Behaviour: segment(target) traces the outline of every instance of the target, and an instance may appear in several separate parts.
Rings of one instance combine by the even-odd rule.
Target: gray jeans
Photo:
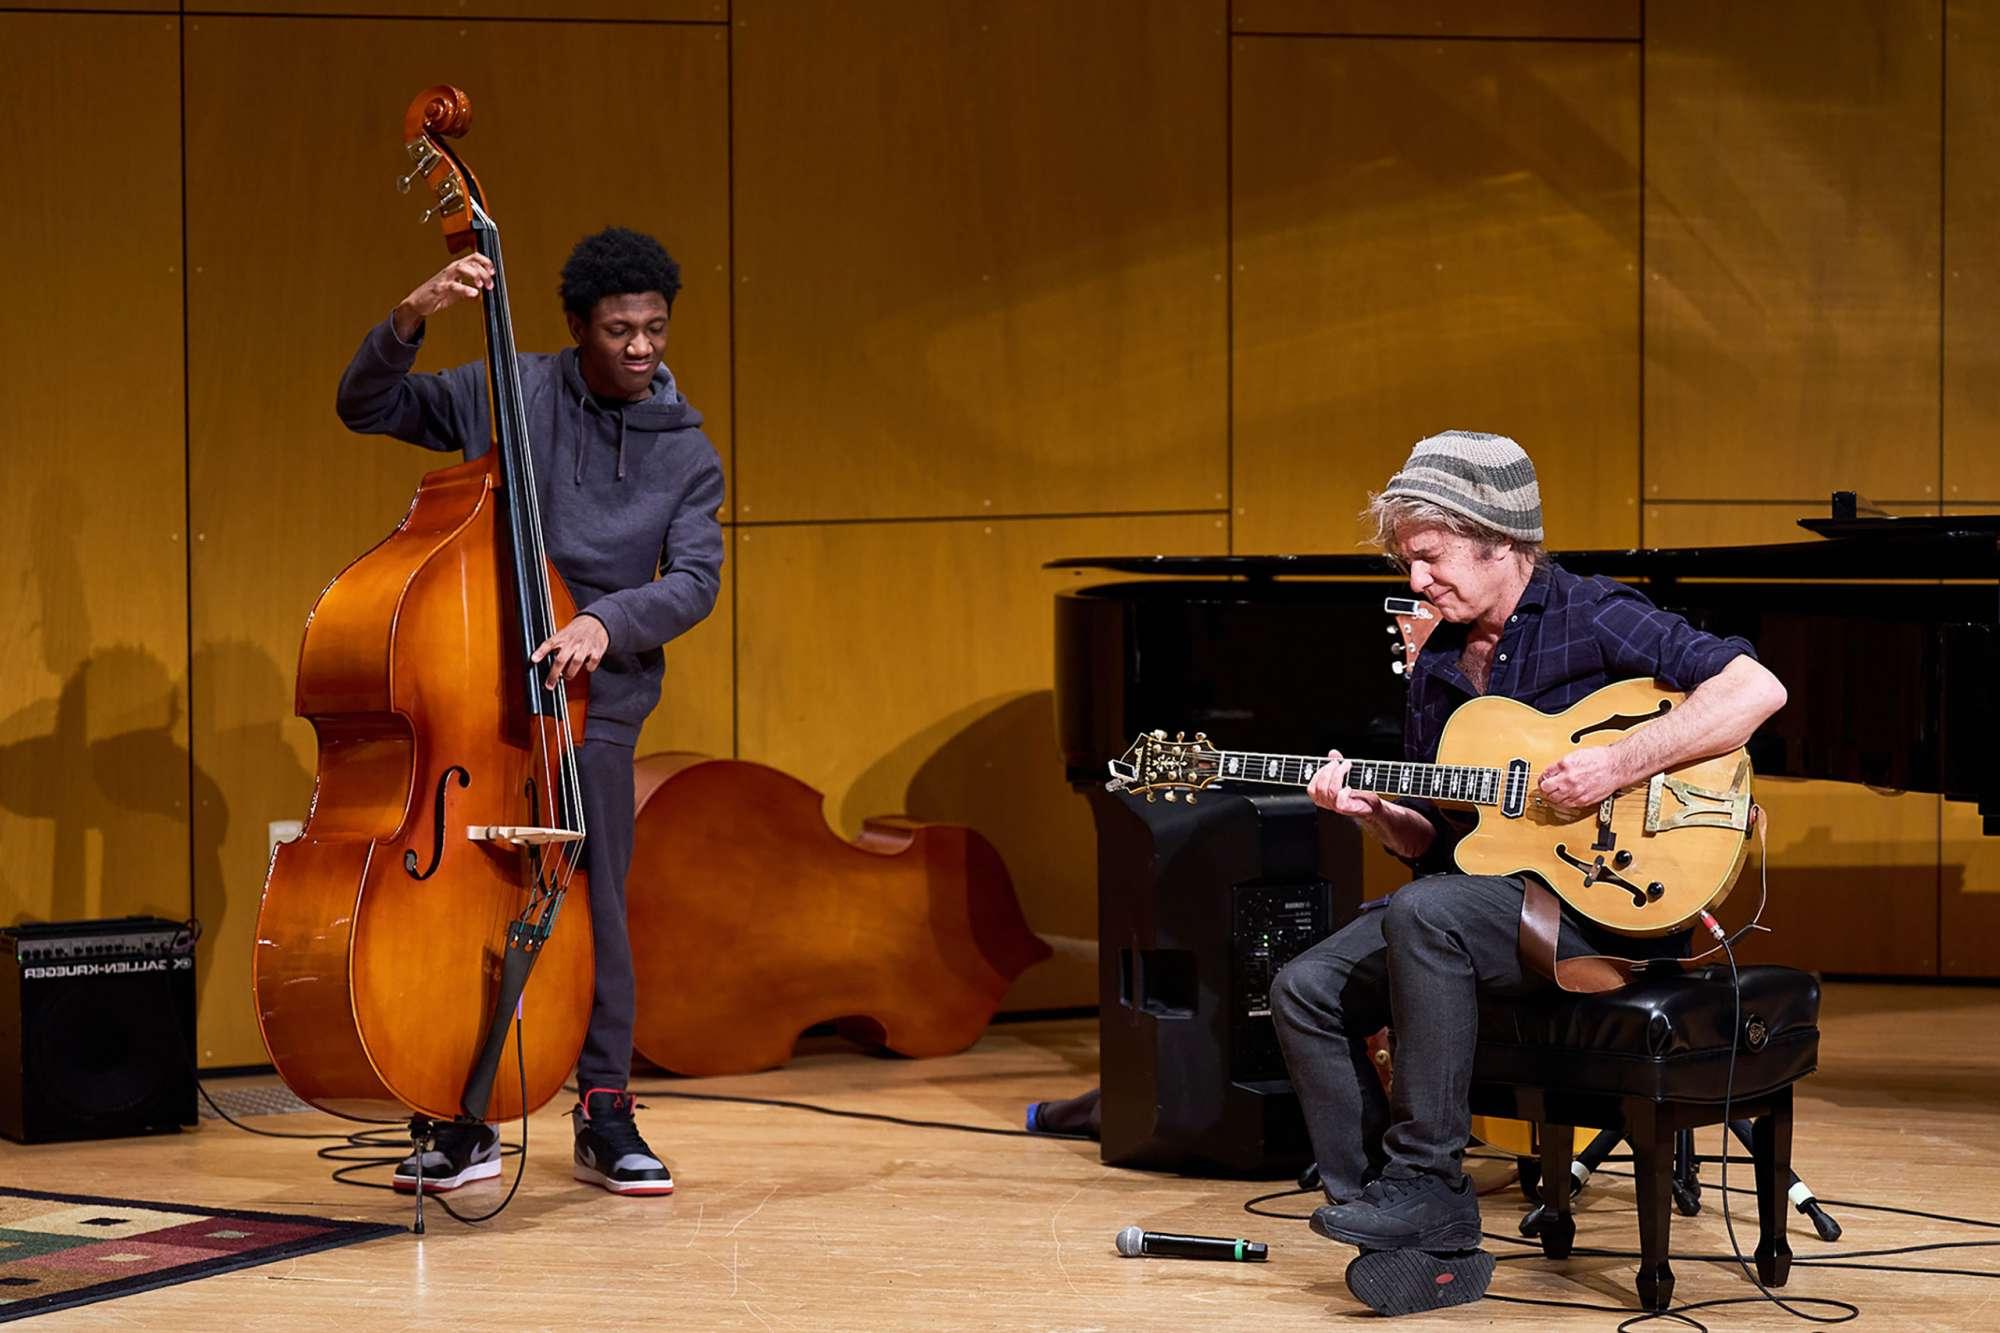
[[[1518,956],[1518,925],[1523,894],[1522,882],[1512,877],[1439,875],[1412,882],[1288,964],[1272,984],[1270,1006],[1290,1076],[1302,1104],[1325,1190],[1333,1201],[1353,1200],[1373,1176],[1429,1173],[1456,1180],[1469,1133],[1469,1091],[1476,1043],[1479,994],[1519,995],[1550,984],[1526,969]],[[1387,1024],[1395,1033],[1393,1103],[1384,1095],[1365,1048],[1366,1038]],[[1597,950],[1566,915],[1558,951],[1565,957]]]
[[[626,910],[626,880],[632,856],[634,833],[634,753],[632,747],[595,739],[578,747],[577,758],[587,833],[583,850],[588,879],[588,902],[595,953],[595,986],[591,1016],[576,1073],[580,1092],[599,1087],[624,1089],[629,1076],[635,1003],[633,964]],[[572,899],[564,904],[568,911],[580,905]]]

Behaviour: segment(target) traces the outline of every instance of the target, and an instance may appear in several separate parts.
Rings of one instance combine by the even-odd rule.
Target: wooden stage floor
[[[672,1199],[618,1199],[570,1180],[566,1101],[532,1118],[530,1161],[518,1198],[496,1222],[469,1229],[432,1210],[428,1237],[399,1236],[52,1315],[49,1326],[340,1329],[674,1326],[695,1329],[1281,1329],[1374,1318],[1349,1298],[1340,1275],[1353,1251],[1316,1239],[1301,1222],[1244,1215],[1245,1199],[1285,1185],[1172,1178],[1102,1167],[1094,1145],[894,1126],[769,1107],[653,1098],[640,1123],[676,1172]],[[1798,1171],[1822,1196],[2000,1220],[2000,989],[1831,984],[1826,991],[1821,1072],[1801,1084],[1795,1154]],[[744,1094],[1001,1128],[1018,1127],[1027,1101],[1075,1094],[1097,1079],[1093,1022],[1003,1024],[963,1055],[919,1062],[871,1057],[835,1041],[813,1044],[786,1069],[756,1076],[679,1083],[690,1092]],[[404,1221],[406,1199],[333,1183],[309,1144],[262,1139],[210,1120],[180,1137],[32,1148],[0,1142],[0,1181],[22,1187]],[[1984,1329],[2000,1326],[2000,1280],[1797,1267],[1786,1295],[1839,1297],[1862,1305],[1859,1328]],[[1629,1259],[1585,1257],[1554,1265],[1537,1257],[1501,1264],[1495,1294],[1635,1307]],[[1791,1240],[1798,1255],[1836,1257],[1914,1243],[2000,1240],[2000,1233],[1830,1205],[1846,1235],[1827,1246],[1794,1214]],[[1125,1225],[1264,1240],[1272,1249],[1265,1266],[1119,1259],[1112,1238]],[[1395,1326],[1612,1329],[1619,1316],[1487,1302]],[[1582,1201],[1577,1245],[1629,1249],[1637,1244],[1631,1182],[1600,1175]],[[1708,1165],[1704,1212],[1673,1224],[1676,1255],[1727,1252],[1715,1166]],[[1755,1292],[1734,1266],[1677,1258],[1678,1297],[1686,1302]],[[1873,1263],[1914,1263],[2000,1274],[2000,1249],[1959,1249]],[[1697,1313],[1713,1329],[1798,1327],[1768,1305]],[[1486,1199],[1487,1229],[1511,1236],[1525,1205],[1510,1186]],[[491,1207],[513,1171],[454,1196],[464,1211]],[[336,1125],[315,1113],[259,1117],[259,1126],[297,1132]],[[1745,1194],[1733,1206],[1745,1250],[1755,1244],[1754,1208]],[[1509,1168],[1484,1162],[1475,1174],[1499,1186]],[[1302,1216],[1305,1195],[1266,1205]]]

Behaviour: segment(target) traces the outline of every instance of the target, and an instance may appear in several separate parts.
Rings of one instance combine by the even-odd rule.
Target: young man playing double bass
[[[1315,803],[1354,819],[1419,877],[1286,966],[1272,986],[1271,1007],[1288,1068],[1304,1108],[1328,1203],[1314,1212],[1315,1232],[1368,1250],[1462,1251],[1479,1247],[1481,1223],[1477,1194],[1462,1170],[1480,994],[1523,994],[1549,983],[1525,966],[1518,947],[1524,888],[1521,878],[1456,874],[1451,849],[1462,831],[1426,800],[1391,801],[1346,786],[1349,763],[1335,752],[1308,787]],[[1617,679],[1652,678],[1691,695],[1672,713],[1612,744],[1574,750],[1541,774],[1539,792],[1561,808],[1582,809],[1687,761],[1736,749],[1787,700],[1784,688],[1740,639],[1717,639],[1614,581],[1574,576],[1546,558],[1538,481],[1526,452],[1504,436],[1452,431],[1423,440],[1370,506],[1380,545],[1408,570],[1411,590],[1434,605],[1441,620],[1411,672],[1405,727],[1405,760],[1432,763],[1447,718],[1463,701],[1485,694],[1506,696],[1553,714]],[[1681,955],[1686,932],[1652,940],[1624,937],[1595,927],[1563,908],[1557,954]],[[1394,1099],[1385,1098],[1363,1043],[1386,1023],[1395,1031]],[[1468,1300],[1482,1288],[1460,1282]]]
[[[622,1194],[671,1194],[671,1173],[637,1131],[628,1082],[635,988],[624,902],[634,825],[633,745],[660,695],[664,645],[707,617],[717,597],[723,545],[717,515],[724,496],[721,462],[662,360],[673,302],[680,289],[679,267],[652,237],[614,227],[579,241],[562,270],[560,290],[575,348],[519,358],[547,549],[581,611],[535,651],[553,679],[591,672],[586,736],[577,756],[587,833],[584,848],[596,965],[593,1007],[576,1074],[581,1095],[573,1113],[576,1178]],[[483,360],[437,374],[411,374],[427,318],[493,287],[491,261],[473,253],[455,260],[408,295],[365,337],[338,385],[337,412],[349,428],[475,459],[490,448],[489,400]],[[426,1189],[449,1189],[500,1173],[497,1133],[487,1125],[449,1125],[421,1166]],[[398,1188],[415,1189],[418,1162],[414,1153],[395,1173]]]

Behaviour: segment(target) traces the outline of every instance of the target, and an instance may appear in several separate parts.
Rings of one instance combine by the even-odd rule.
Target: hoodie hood
[[[573,412],[573,484],[583,484],[584,451],[599,433],[586,426],[587,415],[615,419],[616,462],[615,479],[622,483],[626,477],[626,455],[628,434],[635,431],[653,434],[700,427],[704,418],[680,393],[671,372],[663,362],[654,372],[650,398],[615,406],[605,406],[581,377],[578,349],[571,345],[555,356],[562,393]]]

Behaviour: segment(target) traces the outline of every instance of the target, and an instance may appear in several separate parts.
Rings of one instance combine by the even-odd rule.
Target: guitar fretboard
[[[1523,786],[1528,779],[1525,770],[1511,774],[1498,768],[1353,760],[1347,776],[1347,785],[1352,789],[1387,795],[1416,796],[1481,805],[1502,805],[1507,781]],[[1218,768],[1223,779],[1303,786],[1330,761],[1320,757],[1230,751],[1221,751]]]

